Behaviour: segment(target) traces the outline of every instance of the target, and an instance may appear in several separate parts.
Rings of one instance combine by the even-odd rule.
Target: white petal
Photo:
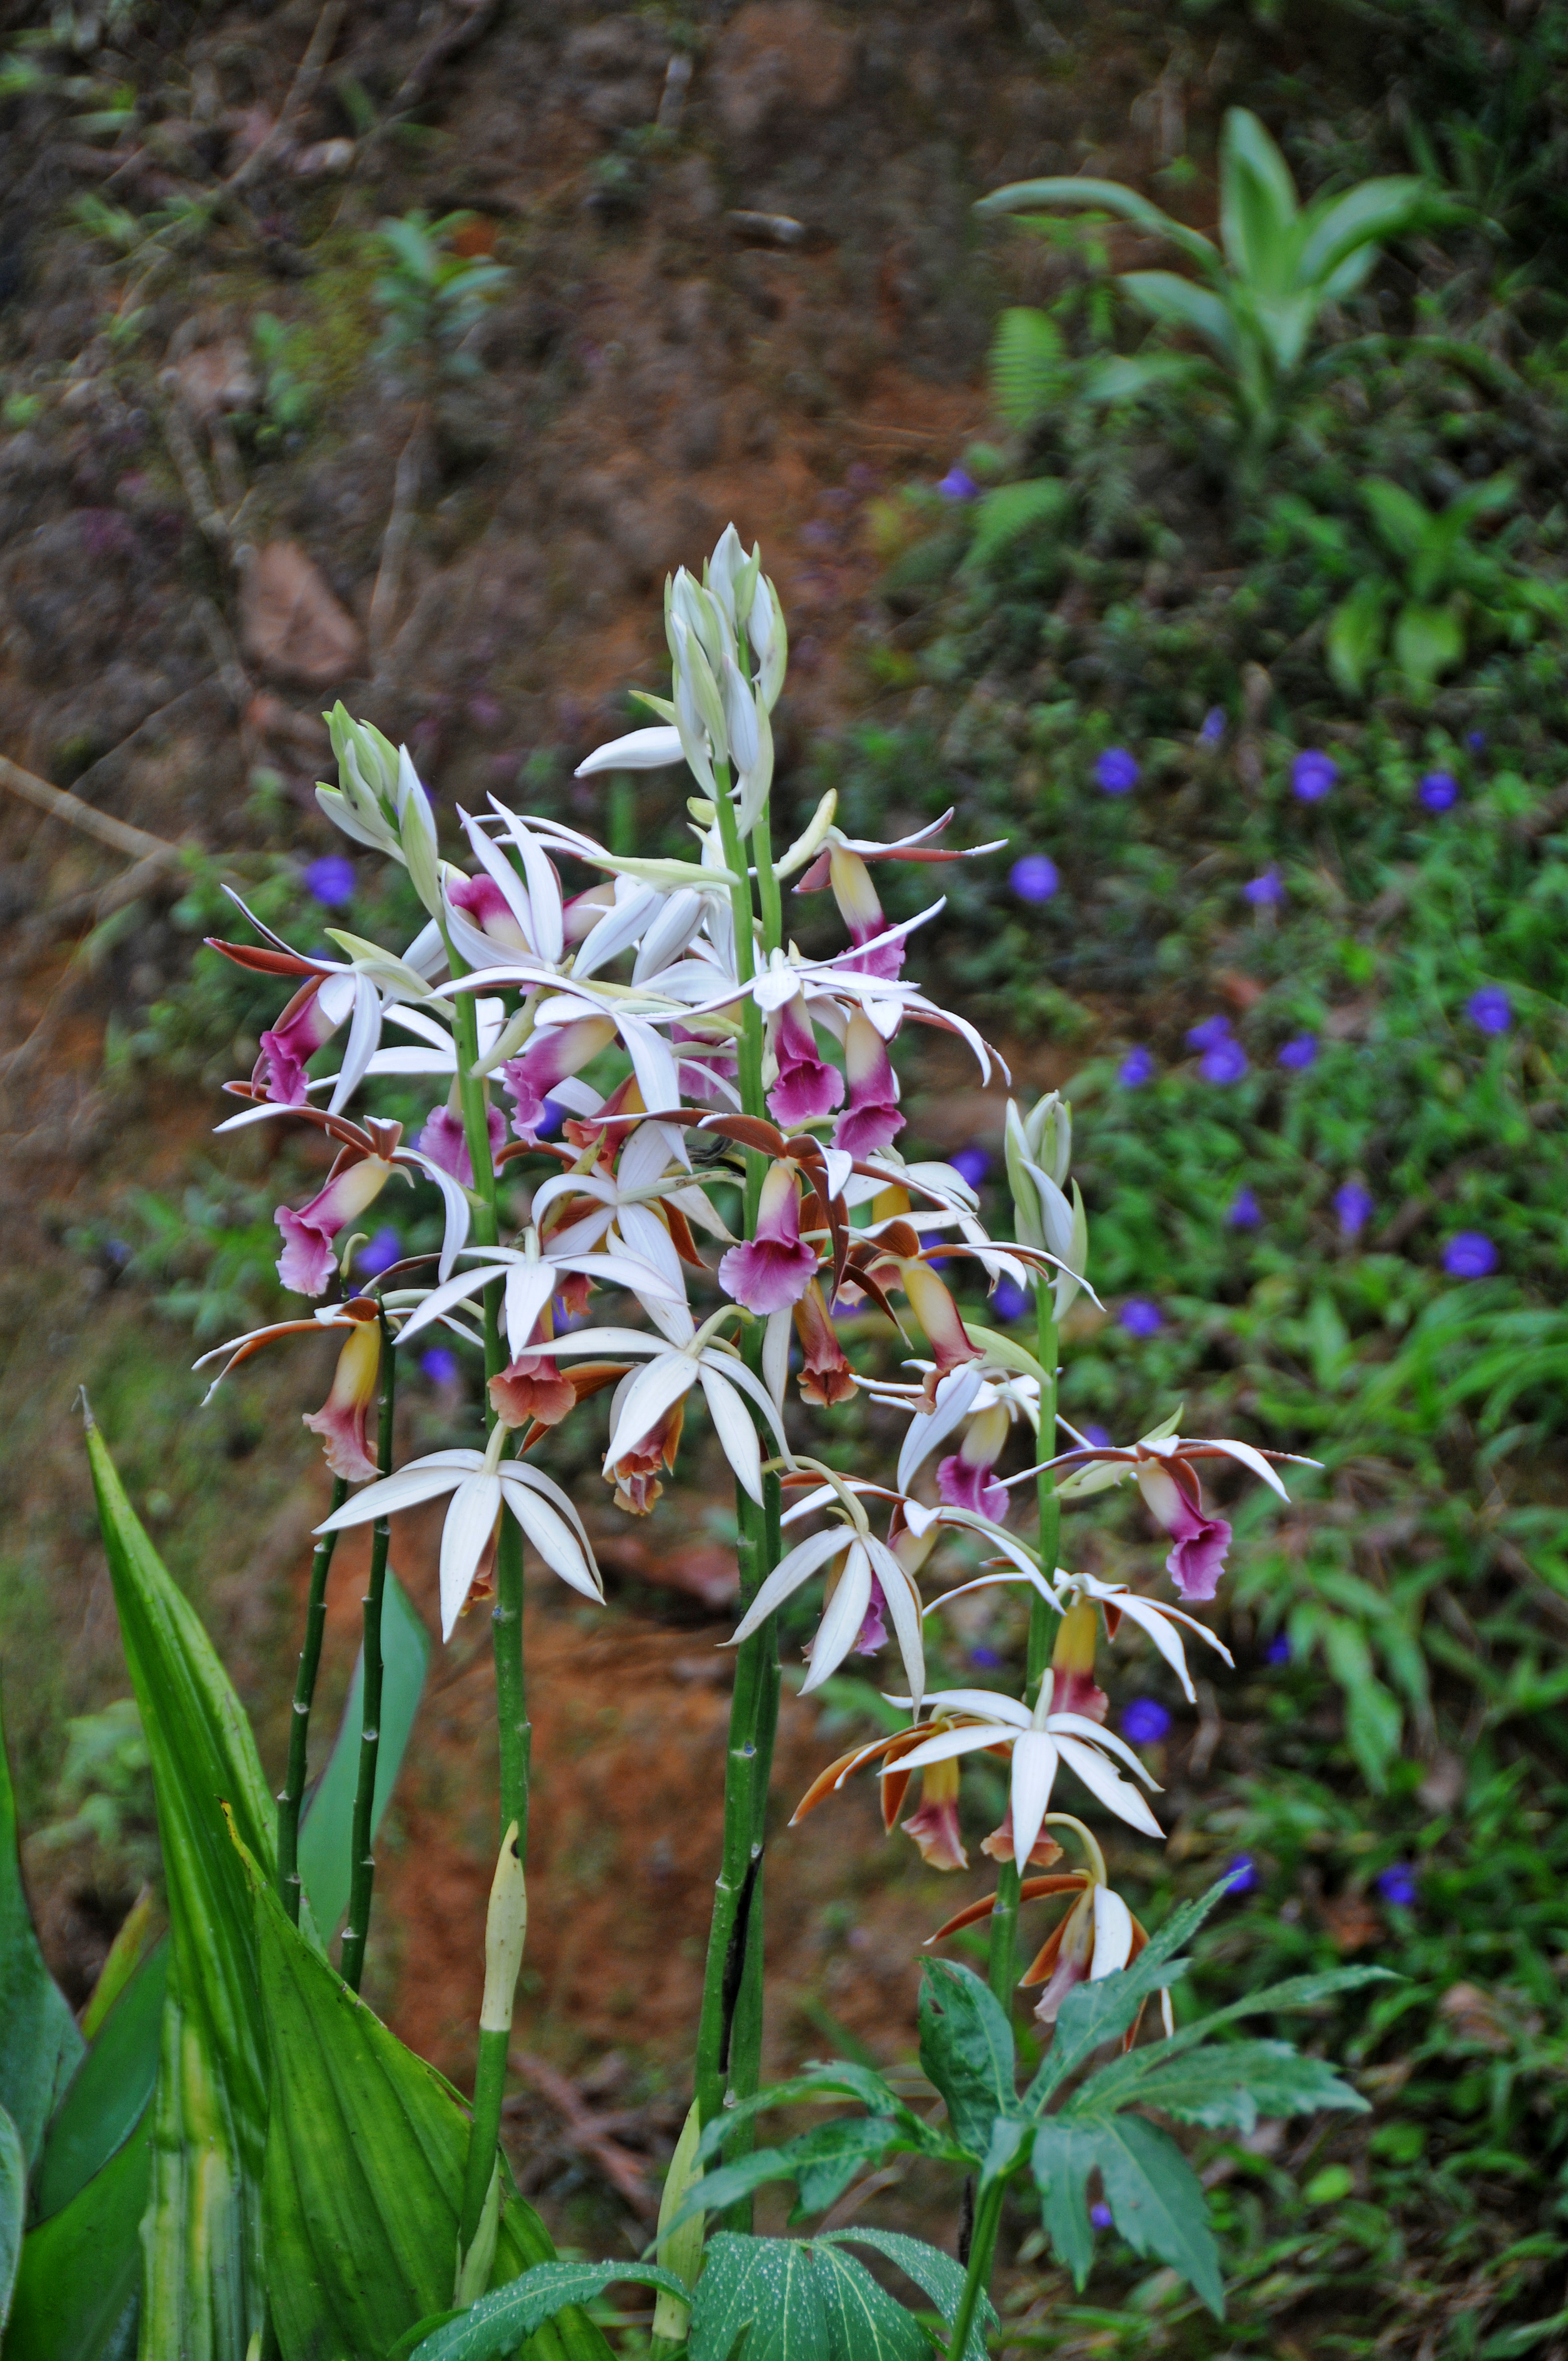
[[[492,1532],[501,1503],[501,1488],[499,1477],[481,1471],[466,1480],[455,1497],[444,1524],[440,1565],[440,1597],[444,1642],[449,1638],[473,1582],[478,1562]]]
[[[482,1462],[482,1455],[475,1451],[438,1454],[410,1464],[392,1475],[364,1488],[314,1530],[319,1533],[340,1531],[416,1505],[454,1488]]]
[[[1134,1931],[1131,1915],[1123,1898],[1108,1886],[1096,1885],[1093,1897],[1093,1950],[1089,1981],[1098,1981],[1125,1967],[1131,1951]]]
[[[552,1257],[558,1268],[568,1268],[641,1295],[645,1294],[667,1301],[685,1301],[685,1294],[678,1285],[672,1286],[638,1256],[587,1253],[572,1257]]]
[[[897,1759],[900,1771],[922,1768],[970,1752],[1017,1740],[1023,1733],[997,1721],[939,1733]]]
[[[701,1356],[704,1368],[716,1370],[727,1383],[740,1389],[761,1409],[779,1445],[780,1454],[792,1467],[794,1461],[773,1400],[762,1382],[735,1357],[706,1349]],[[659,1307],[649,1306],[653,1317],[659,1318]]]
[[[728,1644],[736,1645],[747,1638],[789,1596],[846,1546],[850,1537],[845,1527],[837,1522],[794,1547],[764,1580]]]
[[[847,1151],[828,1148],[825,1152],[828,1189],[830,1197],[841,1196],[852,1172],[853,1159]]]
[[[922,1708],[926,1673],[920,1598],[916,1584],[891,1550],[873,1536],[866,1544],[874,1574],[881,1584],[911,1693],[913,1713],[918,1718]]]
[[[555,967],[562,959],[565,944],[563,907],[559,885],[547,855],[527,827],[514,825],[510,835],[521,856],[527,884],[531,917],[527,928],[528,938],[541,960]]]
[[[1063,1737],[1057,1741],[1063,1759],[1084,1784],[1111,1811],[1141,1831],[1163,1841],[1164,1832],[1139,1791],[1124,1779],[1092,1748],[1071,1737]]]
[[[1020,1734],[1013,1750],[1011,1793],[1014,1857],[1019,1865],[1025,1863],[1032,1850],[1048,1805],[1058,1763],[1058,1747],[1045,1732],[1032,1730]]]
[[[606,1327],[575,1331],[540,1345],[535,1350],[554,1356],[593,1352],[620,1356],[626,1353],[664,1355],[669,1351],[664,1338],[646,1331]]]
[[[864,1620],[871,1595],[871,1568],[863,1543],[851,1543],[841,1578],[827,1608],[811,1645],[810,1669],[799,1693],[804,1696],[822,1685],[837,1669],[850,1651]]]
[[[452,1306],[480,1292],[486,1285],[507,1275],[507,1265],[498,1264],[463,1271],[431,1291],[400,1331],[398,1341],[400,1345],[441,1316]]]
[[[761,1506],[762,1499],[760,1445],[755,1424],[735,1388],[705,1359],[699,1367],[700,1380],[713,1423],[728,1461],[742,1488]]]
[[[643,1441],[666,1411],[686,1393],[698,1373],[696,1361],[687,1355],[665,1353],[639,1371],[630,1387],[606,1453],[606,1468],[613,1466],[624,1454]]]
[[[549,1568],[579,1593],[597,1601],[602,1600],[602,1587],[592,1571],[578,1541],[557,1512],[530,1487],[510,1477],[504,1462],[499,1479],[508,1508]]]
[[[787,1378],[793,1319],[790,1308],[785,1307],[769,1316],[765,1325],[762,1361],[763,1380],[778,1410],[783,1411]]]
[[[646,1109],[652,1114],[665,1110],[677,1111],[680,1105],[680,1093],[674,1060],[668,1044],[639,1019],[623,1015],[617,1017],[620,1038],[630,1058]]]
[[[525,1263],[513,1263],[508,1271],[505,1299],[505,1323],[508,1340],[514,1356],[526,1350],[541,1312],[549,1302],[557,1284],[557,1273],[552,1262]]]
[[[598,920],[578,948],[572,961],[573,977],[586,980],[641,937],[656,916],[663,897],[652,887],[642,886],[626,901],[616,904]]]
[[[474,818],[464,814],[465,829],[474,851],[485,872],[500,893],[530,948],[544,955],[532,929],[529,892],[512,864],[509,862]]]
[[[901,1448],[896,1477],[899,1489],[906,1491],[922,1464],[936,1447],[963,1422],[982,1381],[980,1367],[971,1362],[948,1374],[938,1387],[934,1411],[917,1413],[912,1420]]]
[[[354,1015],[341,1068],[327,1112],[337,1115],[364,1078],[379,1038],[382,1014],[380,997],[369,978],[356,974],[354,980]]]
[[[1054,1737],[1071,1736],[1090,1742],[1120,1756],[1150,1788],[1157,1788],[1157,1784],[1130,1745],[1100,1724],[1074,1712],[1059,1712],[1047,1715],[1047,1727]]]
[[[1031,1725],[1028,1708],[1021,1703],[1001,1693],[988,1690],[959,1688],[928,1693],[925,1700],[927,1709],[947,1709],[976,1713],[990,1720],[1014,1723],[1017,1729],[1026,1729]],[[907,1697],[894,1697],[889,1701],[907,1710],[913,1702]]]
[[[1283,1483],[1266,1459],[1254,1446],[1236,1440],[1189,1438],[1190,1442],[1198,1443],[1224,1454],[1249,1468],[1266,1481],[1281,1499],[1288,1499],[1288,1496]]]
[[[635,1258],[664,1282],[661,1291],[667,1301],[685,1301],[681,1262],[668,1230],[645,1205],[623,1205],[618,1212],[617,1225],[629,1259]]]
[[[599,747],[578,766],[574,775],[583,777],[605,771],[653,769],[672,766],[684,759],[680,731],[673,727],[652,727],[636,730]]]

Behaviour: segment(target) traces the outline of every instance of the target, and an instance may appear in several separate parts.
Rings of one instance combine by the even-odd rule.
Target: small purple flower
[[[1157,1333],[1164,1325],[1163,1316],[1156,1304],[1147,1298],[1134,1297],[1124,1304],[1120,1314],[1120,1323],[1125,1332],[1136,1338],[1146,1338]]]
[[[360,1278],[376,1278],[401,1258],[402,1247],[399,1232],[389,1224],[377,1231],[360,1250],[355,1263],[355,1274]]]
[[[1458,782],[1452,773],[1437,769],[1423,775],[1418,785],[1418,798],[1424,808],[1434,816],[1450,810],[1458,799],[1460,791]]]
[[[1242,1079],[1248,1071],[1248,1060],[1240,1044],[1233,1039],[1225,1039],[1216,1043],[1201,1060],[1199,1071],[1203,1080],[1214,1084],[1229,1085]]]
[[[1011,1321],[1020,1318],[1028,1310],[1030,1299],[1026,1291],[1010,1279],[1003,1278],[998,1282],[991,1299],[992,1307],[999,1319]]]
[[[1264,1216],[1254,1191],[1250,1187],[1243,1187],[1237,1193],[1227,1211],[1226,1219],[1228,1225],[1246,1229],[1262,1226]]]
[[[1465,1004],[1465,1013],[1480,1030],[1488,1034],[1500,1035],[1510,1030],[1513,1019],[1511,1002],[1508,992],[1497,985],[1485,985],[1476,991]]]
[[[958,502],[972,500],[979,496],[980,486],[961,465],[956,464],[941,480],[937,488],[941,497],[950,501]]]
[[[1304,1071],[1315,1061],[1318,1051],[1318,1043],[1315,1035],[1304,1034],[1292,1038],[1282,1046],[1277,1054],[1277,1064],[1288,1071]]]
[[[1419,1899],[1419,1890],[1415,1871],[1409,1863],[1395,1862],[1380,1873],[1375,1881],[1378,1892],[1386,1902],[1396,1906],[1407,1908],[1414,1906]]]
[[[1320,750],[1306,750],[1296,756],[1291,767],[1290,779],[1292,790],[1298,799],[1310,803],[1321,799],[1330,792],[1338,776],[1338,766],[1329,755]]]
[[[1141,1088],[1154,1077],[1156,1063],[1147,1049],[1140,1045],[1134,1048],[1123,1061],[1118,1071],[1117,1080],[1121,1087],[1127,1089]]]
[[[1130,1701],[1121,1714],[1121,1730],[1124,1738],[1134,1745],[1157,1744],[1166,1738],[1171,1726],[1171,1714],[1158,1700],[1140,1697]]]
[[[1265,1661],[1270,1664],[1282,1665],[1291,1662],[1291,1647],[1288,1636],[1281,1631],[1271,1641],[1265,1652]]]
[[[988,1670],[1003,1668],[1007,1661],[1003,1653],[992,1647],[981,1645],[970,1650],[970,1662],[977,1666]]]
[[[1112,1448],[1113,1440],[1109,1430],[1097,1423],[1088,1423],[1080,1430],[1086,1443],[1096,1449]]]
[[[1223,708],[1216,706],[1208,709],[1199,732],[1199,741],[1203,746],[1211,748],[1219,746],[1224,739],[1227,724],[1227,717]]]
[[[1027,904],[1041,905],[1050,900],[1058,891],[1060,878],[1056,865],[1047,854],[1026,854],[1013,864],[1009,873],[1009,884],[1015,897]]]
[[[334,853],[323,856],[308,864],[302,873],[302,882],[307,891],[318,901],[329,908],[335,908],[351,902],[355,891],[356,878],[354,863],[347,856]]]
[[[420,1366],[424,1375],[439,1387],[455,1384],[460,1376],[460,1365],[455,1355],[447,1347],[436,1345],[420,1355]]]
[[[1097,2229],[1103,2230],[1111,2228],[1113,2224],[1113,2217],[1111,2208],[1102,2202],[1097,2202],[1090,2208],[1090,2218],[1092,2225]]]
[[[1467,733],[1465,742],[1468,749],[1473,752],[1478,753],[1484,751],[1487,742],[1486,734],[1477,729]]]
[[[1223,1015],[1216,1015],[1190,1028],[1186,1037],[1189,1046],[1197,1050],[1205,1051],[1221,1046],[1230,1038],[1232,1030],[1231,1020]]]
[[[1245,899],[1255,907],[1270,907],[1278,906],[1285,898],[1285,891],[1277,869],[1271,865],[1265,872],[1246,883],[1242,889]]]
[[[949,1159],[952,1166],[970,1187],[978,1189],[983,1182],[990,1170],[991,1159],[986,1150],[976,1144],[959,1148]]]
[[[1464,1279],[1485,1278],[1497,1268],[1498,1258],[1497,1246],[1486,1234],[1476,1231],[1462,1231],[1452,1237],[1443,1247],[1442,1261],[1444,1271],[1452,1278]]]
[[[541,1139],[552,1138],[558,1132],[564,1120],[565,1109],[556,1102],[546,1096],[540,1116],[532,1126],[535,1137]]]
[[[1227,1866],[1226,1874],[1230,1881],[1229,1891],[1234,1896],[1254,1892],[1260,1881],[1255,1861],[1250,1854],[1242,1853],[1234,1857]]]
[[[1131,752],[1124,748],[1112,747],[1102,753],[1094,764],[1094,777],[1103,792],[1113,795],[1126,794],[1137,785],[1141,775],[1140,766]]]
[[[1336,1191],[1332,1201],[1342,1237],[1348,1240],[1357,1237],[1374,1211],[1374,1200],[1362,1183],[1353,1180],[1345,1183]]]

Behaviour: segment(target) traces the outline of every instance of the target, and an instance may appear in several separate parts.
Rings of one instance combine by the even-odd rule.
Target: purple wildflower
[[[1112,747],[1102,753],[1094,764],[1094,777],[1103,792],[1113,795],[1125,794],[1137,785],[1141,775],[1140,766],[1132,753],[1124,748]]]
[[[1415,1872],[1410,1864],[1400,1861],[1389,1865],[1376,1879],[1376,1889],[1386,1902],[1396,1906],[1408,1908],[1415,1905],[1419,1898],[1419,1890]]]
[[[1338,777],[1338,766],[1329,755],[1320,750],[1306,750],[1297,755],[1292,764],[1290,777],[1292,791],[1299,799],[1308,803],[1319,800],[1328,794]]]
[[[1027,1292],[1013,1281],[1004,1277],[998,1281],[991,1299],[992,1307],[998,1318],[1007,1322],[1023,1316],[1028,1308],[1030,1300]]]
[[[1228,1225],[1246,1229],[1262,1226],[1264,1216],[1254,1191],[1245,1185],[1237,1193],[1227,1211],[1226,1221]]]
[[[1197,1050],[1208,1050],[1222,1045],[1230,1038],[1232,1029],[1230,1018],[1217,1014],[1188,1030],[1187,1038],[1189,1046]]]
[[[352,900],[356,884],[355,867],[351,858],[334,853],[323,856],[308,864],[302,873],[302,882],[307,891],[319,902],[330,908],[342,906]]]
[[[1234,1896],[1254,1892],[1259,1883],[1259,1873],[1254,1857],[1245,1852],[1234,1857],[1227,1866],[1227,1872],[1230,1882],[1229,1890]]]
[[[1465,743],[1471,752],[1478,753],[1485,750],[1487,741],[1484,732],[1478,730],[1467,732]]]
[[[455,1383],[460,1376],[460,1367],[456,1356],[447,1347],[436,1345],[420,1355],[420,1366],[423,1374],[438,1386],[447,1386]]]
[[[1224,739],[1227,724],[1227,717],[1223,708],[1216,706],[1208,709],[1199,732],[1199,741],[1206,747],[1212,748],[1221,744]]]
[[[1137,1089],[1152,1080],[1155,1071],[1154,1060],[1147,1049],[1140,1045],[1134,1048],[1123,1061],[1118,1071],[1117,1080],[1121,1086],[1127,1089]]]
[[[1420,781],[1417,791],[1419,801],[1428,812],[1436,815],[1449,811],[1458,799],[1460,791],[1458,782],[1452,773],[1439,770],[1426,774]]]
[[[1199,1071],[1203,1080],[1215,1084],[1229,1085],[1242,1079],[1248,1071],[1248,1060],[1240,1044],[1231,1038],[1215,1043],[1201,1060]]]
[[[355,1274],[361,1279],[378,1277],[401,1258],[402,1247],[399,1231],[389,1225],[378,1229],[359,1251],[355,1263]]]
[[[1476,1231],[1462,1231],[1454,1235],[1445,1245],[1442,1254],[1443,1269],[1450,1277],[1461,1279],[1483,1279],[1496,1269],[1498,1259],[1497,1246],[1486,1234]]]
[[[1088,1423],[1080,1431],[1086,1443],[1096,1449],[1104,1449],[1112,1446],[1113,1439],[1108,1429],[1097,1423]]]
[[[1166,1738],[1171,1726],[1171,1715],[1166,1708],[1154,1698],[1139,1697],[1130,1701],[1121,1715],[1121,1733],[1134,1745],[1157,1744]]]
[[[1146,1338],[1157,1333],[1164,1325],[1163,1316],[1156,1304],[1149,1299],[1135,1297],[1127,1301],[1120,1313],[1120,1325],[1131,1335],[1136,1338]]]
[[[1508,1032],[1512,1026],[1513,1015],[1509,995],[1501,986],[1485,985],[1476,991],[1465,1004],[1465,1013],[1482,1032],[1497,1035]]]
[[[1059,875],[1056,864],[1045,854],[1036,853],[1024,856],[1013,864],[1009,873],[1009,884],[1015,897],[1027,904],[1041,905],[1051,899],[1058,890]]]
[[[1007,1661],[1003,1653],[992,1647],[981,1645],[970,1650],[970,1663],[983,1669],[992,1670],[1003,1668]]]
[[[956,1151],[949,1160],[952,1166],[970,1187],[978,1189],[984,1180],[990,1170],[991,1159],[986,1150],[977,1145],[970,1145]]]
[[[1357,1237],[1374,1211],[1374,1200],[1361,1182],[1352,1180],[1345,1183],[1336,1191],[1332,1201],[1342,1237],[1349,1240]]]
[[[972,500],[979,496],[980,486],[961,465],[955,465],[941,480],[937,489],[943,499],[957,502]]]
[[[1283,903],[1285,892],[1277,869],[1271,864],[1265,872],[1246,883],[1242,889],[1245,900],[1255,907],[1272,907]]]
[[[1111,2228],[1113,2224],[1113,2217],[1111,2208],[1102,2202],[1097,2202],[1090,2207],[1090,2218],[1092,2225],[1097,2229],[1103,2230]]]
[[[1291,1649],[1288,1637],[1282,1631],[1271,1641],[1265,1652],[1265,1661],[1270,1664],[1280,1665],[1288,1664],[1291,1661]]]
[[[1317,1038],[1310,1034],[1302,1034],[1289,1039],[1280,1049],[1277,1054],[1277,1064],[1288,1071],[1304,1071],[1315,1061],[1318,1051]]]

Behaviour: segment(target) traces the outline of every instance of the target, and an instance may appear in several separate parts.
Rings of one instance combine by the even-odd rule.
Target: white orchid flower
[[[791,1514],[833,1500],[837,1521],[796,1544],[766,1577],[727,1645],[739,1646],[806,1581],[841,1557],[839,1577],[811,1643],[810,1669],[799,1693],[806,1695],[821,1686],[854,1647],[875,1605],[886,1606],[912,1693],[918,1701],[924,1692],[925,1661],[922,1630],[924,1605],[913,1575],[890,1545],[872,1533],[855,1495],[872,1488],[835,1482]],[[883,1635],[879,1625],[873,1645],[880,1645]]]
[[[396,1473],[367,1487],[315,1529],[319,1535],[385,1517],[449,1492],[454,1495],[444,1526],[440,1563],[440,1590],[443,1638],[449,1640],[503,1510],[511,1514],[549,1568],[581,1595],[602,1603],[604,1587],[585,1527],[567,1494],[538,1468],[499,1455],[509,1430],[498,1424],[485,1454],[472,1449],[445,1449],[408,1464]]]
[[[537,1322],[567,1275],[581,1275],[602,1284],[623,1288],[650,1308],[654,1301],[685,1306],[685,1292],[677,1274],[674,1280],[632,1253],[560,1252],[555,1246],[541,1246],[537,1230],[530,1227],[522,1249],[484,1246],[464,1248],[466,1254],[477,1258],[475,1267],[455,1275],[431,1291],[405,1323],[399,1343],[405,1342],[497,1280],[505,1282],[503,1322],[514,1355],[529,1350]]]

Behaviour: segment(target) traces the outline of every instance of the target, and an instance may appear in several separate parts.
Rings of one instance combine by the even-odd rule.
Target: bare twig
[[[389,121],[419,104],[439,71],[449,60],[473,45],[484,33],[497,12],[499,0],[452,0],[451,11],[444,24],[425,48],[393,98]]]
[[[528,2053],[514,2051],[510,2054],[510,2069],[527,2080],[560,2117],[565,2141],[596,2168],[640,2218],[651,2222],[657,2218],[659,2200],[649,2186],[642,2162],[610,2136],[570,2079],[545,2060]]]
[[[0,755],[0,785],[55,818],[144,862],[156,860],[159,865],[179,858],[182,848],[100,811],[70,792],[59,789]]]
[[[206,539],[224,555],[228,555],[232,540],[228,522],[215,502],[180,401],[172,398],[160,412],[160,421],[168,445],[195,521]]]
[[[392,631],[401,589],[403,565],[412,523],[422,469],[424,415],[421,411],[398,461],[390,511],[383,540],[380,562],[369,610],[367,637],[373,672],[379,667],[382,654]]]
[[[289,126],[308,106],[333,49],[346,12],[346,0],[325,0],[317,23],[280,114],[269,132],[223,184],[225,193],[233,195],[247,187],[271,159],[285,137]]]

